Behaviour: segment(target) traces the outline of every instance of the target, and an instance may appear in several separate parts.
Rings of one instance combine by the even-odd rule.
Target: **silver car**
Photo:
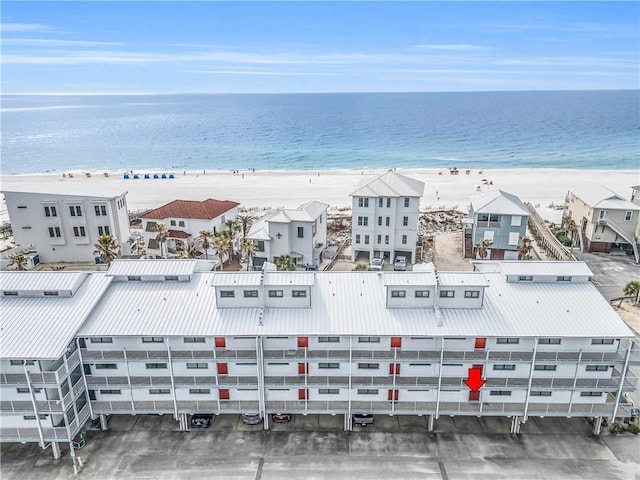
[[[406,257],[402,256],[398,256],[395,260],[394,265],[394,270],[397,271],[406,271],[407,262]]]
[[[384,258],[373,258],[370,263],[370,268],[375,271],[379,271],[383,270],[384,264]]]

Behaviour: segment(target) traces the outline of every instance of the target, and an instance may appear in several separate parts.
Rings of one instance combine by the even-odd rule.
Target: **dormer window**
[[[557,276],[556,281],[559,282],[571,282],[571,276]]]
[[[391,297],[394,298],[405,298],[406,296],[406,291],[404,290],[392,290],[391,293]]]
[[[141,281],[141,276],[127,276],[127,280],[130,281]]]
[[[415,297],[418,298],[429,298],[430,296],[430,291],[428,290],[416,290],[415,293]]]
[[[3,295],[6,296],[18,296],[18,292],[16,291],[3,291]]]
[[[221,290],[220,293],[221,298],[234,298],[235,296],[235,292],[232,290]]]
[[[292,293],[292,297],[295,298],[306,298],[307,294],[306,290],[293,290]]]
[[[454,298],[455,296],[455,291],[451,290],[441,290],[439,293],[439,297],[442,298]]]
[[[44,296],[58,296],[59,294],[59,292],[57,291],[44,291]]]
[[[178,281],[178,276],[174,275],[169,275],[171,276],[166,276],[164,277],[165,281]]]
[[[522,275],[518,276],[518,281],[525,281],[529,282],[533,281],[533,276],[529,275]]]
[[[258,290],[244,290],[244,298],[257,298],[258,296]]]
[[[480,292],[475,290],[471,291],[465,291],[464,294],[464,298],[479,298]]]

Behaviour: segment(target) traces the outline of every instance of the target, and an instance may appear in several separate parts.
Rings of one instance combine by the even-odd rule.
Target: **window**
[[[243,292],[244,298],[257,298],[258,296],[258,290],[244,290]]]
[[[145,363],[146,369],[166,369],[167,367],[167,363]]]
[[[571,282],[572,277],[570,276],[557,276],[556,281],[559,282]]]
[[[358,368],[361,369],[379,369],[379,364],[377,363],[358,363]]]
[[[382,216],[378,216],[378,226],[382,226],[382,218],[383,218]]]
[[[44,208],[45,216],[48,217],[57,217],[57,213],[56,208],[55,206],[45,206]]]
[[[329,362],[331,363],[322,362],[324,363],[319,363],[318,366],[319,369],[339,369],[340,367],[339,363]]]
[[[388,245],[389,243],[389,235],[385,235],[385,244]]]
[[[164,280],[167,281],[178,281],[178,276],[176,275],[166,275],[165,277],[164,275]]]
[[[90,339],[90,343],[97,343],[95,344],[102,343],[113,343],[113,341],[112,337],[94,337]]]
[[[34,415],[26,415],[22,417],[25,420],[36,420],[36,416]],[[44,414],[39,414],[39,419],[45,419],[49,416],[48,415]]]
[[[626,211],[625,214],[625,221],[630,221],[632,218],[632,211]]]
[[[119,395],[121,394],[121,390],[117,389],[102,389],[98,391],[101,394],[108,394]]]
[[[52,238],[60,238],[61,236],[61,231],[59,227],[48,227],[49,235]]]
[[[379,234],[378,233],[376,243],[379,244],[381,244],[382,240],[382,236]]]
[[[407,239],[408,241],[407,235],[402,235],[401,242],[404,245],[408,244],[407,243]]]
[[[533,281],[533,276],[529,275],[522,275],[518,276],[518,281]]]
[[[176,222],[175,220],[171,220],[170,223],[171,226],[176,226]]]
[[[493,370],[498,371],[514,371],[516,367],[515,364],[496,364],[493,366]]]
[[[357,392],[360,395],[377,395],[379,391],[377,390],[379,389],[358,389]]]
[[[182,220],[181,219],[178,223],[179,228],[180,227],[184,227],[185,226],[185,222]]]
[[[390,226],[390,217],[385,217],[385,226]]]
[[[69,206],[70,214],[72,216],[74,216],[81,217],[82,215],[81,207],[79,206]]]
[[[561,344],[561,339],[559,338],[541,338],[539,339],[538,340],[538,344],[543,345],[547,344],[548,345],[552,344],[557,345]]]
[[[142,337],[142,343],[164,343],[164,338],[162,337]]]
[[[110,227],[108,226],[98,226],[98,231],[99,235],[110,235]]]
[[[26,393],[30,393],[30,392],[29,388],[24,387],[20,387],[18,388],[17,389],[17,393],[23,394]],[[34,389],[34,392],[38,393],[41,392],[42,389],[38,388],[39,389]]]
[[[511,396],[512,391],[500,390],[491,390],[490,393],[491,396]]]
[[[430,296],[430,291],[428,290],[416,290],[415,293],[415,298],[429,298]]]
[[[21,366],[23,365],[23,361],[21,360],[10,360],[10,365],[15,366]]]
[[[531,391],[530,396],[546,397],[550,397],[552,396],[552,392],[550,391]]]
[[[612,339],[593,339],[591,342],[592,345],[612,345],[614,342],[614,340]]]
[[[209,389],[196,388],[192,389],[189,389],[189,393],[192,394],[210,394],[211,392],[211,390]]]
[[[214,342],[216,348],[226,348],[226,341],[224,337],[215,337]]]
[[[477,349],[484,349],[486,346],[486,337],[478,337],[475,339],[474,348]]]
[[[380,343],[380,337],[374,337],[369,336],[365,337],[358,337],[358,343]]]
[[[170,389],[166,388],[161,388],[163,389],[150,389],[149,392],[151,394],[168,394],[170,393]]]
[[[293,290],[292,293],[292,297],[295,298],[306,298],[307,294],[306,290]]]
[[[383,207],[383,198],[379,198],[378,205],[380,208]]]
[[[405,298],[406,296],[406,291],[404,290],[392,290],[391,293],[391,297],[394,298]]]
[[[610,368],[606,365],[587,365],[586,367],[586,371],[608,371],[608,368]]]
[[[269,290],[268,292],[268,296],[271,298],[282,298],[283,296],[283,290]]]
[[[369,198],[363,197],[359,197],[358,202],[358,206],[367,208],[369,205]]]
[[[220,291],[220,294],[221,298],[234,298],[235,294],[235,292],[234,291],[222,290],[224,291]]]
[[[23,228],[21,229],[28,230],[32,228],[33,227],[29,226],[24,226],[20,228]]]
[[[404,206],[405,208],[410,206],[410,199],[409,197],[405,197],[404,200]]]
[[[580,395],[582,397],[601,397],[603,393],[604,392],[598,392],[589,391],[585,392],[581,392]]]
[[[85,237],[86,235],[85,227],[81,227],[73,227],[74,235],[76,237]]]
[[[370,237],[369,235],[365,235],[364,238],[364,244],[368,245],[370,242]]]
[[[58,292],[56,291],[44,291],[44,296],[58,296]]]
[[[304,227],[297,227],[297,237],[300,238],[304,238]]]
[[[128,276],[127,279],[129,281],[141,281],[141,276]]]
[[[103,369],[118,369],[117,364],[113,363],[99,363],[95,365],[96,370]]]
[[[18,296],[18,292],[16,291],[3,291],[3,295],[6,296]]]
[[[356,234],[355,237],[355,243],[359,244],[361,241],[361,236],[360,234]]]
[[[107,214],[106,205],[94,205],[94,208],[96,216],[106,216]]]
[[[358,216],[358,226],[368,226],[368,217],[364,216]]]
[[[540,364],[536,364],[534,368],[534,370],[539,371],[554,371],[557,369],[557,365],[550,365]]]
[[[205,337],[184,337],[184,343],[204,343],[206,342]]]
[[[319,395],[320,394],[339,394],[339,389],[333,388],[322,388],[318,390]]]
[[[21,206],[23,205],[16,207],[19,209],[25,209],[28,207],[26,206]]]
[[[265,245],[264,241],[258,241],[256,251],[260,252],[264,252],[265,250]]]
[[[479,291],[465,291],[464,294],[464,298],[479,298]]]
[[[321,343],[339,343],[340,339],[339,337],[318,337],[318,342]]]
[[[391,198],[387,198],[386,201],[386,206],[387,208],[391,208]]]
[[[188,363],[186,365],[187,369],[206,369],[208,368],[208,364],[205,362]]]
[[[401,348],[401,345],[402,341],[401,337],[391,337],[390,344],[392,349],[393,348]]]
[[[439,293],[439,297],[442,298],[454,298],[455,296],[455,291],[451,290],[441,290]]]
[[[403,218],[402,225],[406,227],[407,225],[408,227],[408,216],[404,216]]]
[[[520,232],[510,232],[508,238],[508,244],[512,246],[514,246],[518,245],[520,236],[519,233]]]
[[[497,344],[519,344],[519,338],[497,338],[496,341]]]

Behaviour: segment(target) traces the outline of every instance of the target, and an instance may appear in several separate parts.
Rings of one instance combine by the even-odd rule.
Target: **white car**
[[[373,258],[370,263],[370,268],[375,271],[379,271],[383,270],[384,264],[384,258]]]
[[[407,262],[406,257],[402,256],[398,256],[395,260],[394,265],[394,270],[397,271],[405,271],[406,269]]]

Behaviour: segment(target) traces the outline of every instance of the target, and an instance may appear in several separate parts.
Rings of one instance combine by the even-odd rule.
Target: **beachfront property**
[[[225,222],[237,220],[239,203],[226,200],[222,201],[210,198],[203,201],[175,200],[160,207],[144,213],[141,217],[147,256],[151,258],[177,258],[181,251],[185,250],[188,242],[194,240],[199,237],[201,231],[206,230],[214,234],[219,233],[226,229]],[[161,246],[157,240],[157,226],[160,223],[164,224],[167,236],[165,244]],[[204,248],[199,249],[201,255],[205,253]],[[206,255],[213,253],[210,248]]]
[[[64,193],[60,193],[60,188],[47,188],[42,185],[17,189],[2,189],[5,198],[16,246],[33,246],[37,251],[39,261],[43,263],[68,262],[95,262],[97,257],[95,245],[100,235],[113,235],[120,243],[120,255],[130,254],[129,237],[129,221],[126,196],[128,191],[110,190],[101,187],[97,193],[94,185],[65,183]]]
[[[617,251],[626,253],[635,257],[636,262],[640,262],[640,254],[636,237],[640,220],[640,205],[627,200],[622,196],[601,185],[593,185],[588,188],[573,188],[568,191],[565,200],[565,209],[563,215],[564,219],[571,219],[576,223],[575,240],[582,251],[611,253]]]
[[[198,260],[115,260],[107,272],[3,272],[0,276],[3,327],[0,331],[0,440],[6,442],[38,442],[43,448],[51,444],[54,456],[60,456],[59,443],[69,443],[89,419],[100,418],[105,429],[107,414],[172,414],[182,430],[188,430],[190,414],[259,414],[268,430],[271,413],[343,415],[345,431],[351,429],[354,414],[429,416],[430,431],[439,415],[511,417],[513,434],[530,416],[594,416],[594,431],[598,432],[602,418],[629,417],[633,411],[622,395],[637,388],[637,378],[628,366],[640,364],[634,335],[590,281],[591,272],[583,262],[477,262],[475,272],[441,272],[430,265],[418,272],[200,272]],[[476,376],[479,385],[468,386]]]
[[[403,256],[413,264],[416,260],[416,248],[420,201],[424,191],[424,183],[390,170],[380,176],[362,181],[351,194],[352,200],[352,232],[351,237],[352,261],[356,261],[360,255],[365,255],[365,261],[370,261],[374,258],[382,258],[392,261],[398,256]]]
[[[632,186],[631,189],[632,189],[631,202],[640,207],[640,185],[636,185],[638,186]],[[640,220],[639,220],[636,225],[636,229],[635,234],[636,243],[640,242]]]
[[[304,267],[311,265],[319,266],[322,262],[327,243],[327,210],[329,205],[314,200],[301,205],[296,209],[289,209],[283,208],[267,214],[253,223],[246,238],[256,242],[255,254],[252,259],[252,266],[256,269],[260,269],[265,262],[274,262],[276,258],[282,255],[288,255],[293,258],[297,265]]]
[[[518,258],[517,250],[521,240],[525,236],[529,217],[529,211],[520,199],[515,195],[496,189],[472,195],[469,210],[469,218],[463,222],[464,229],[463,240],[463,250],[464,258],[479,258],[477,245],[481,243],[483,239],[488,239],[491,243],[488,252],[487,259],[496,260],[514,260]]]

